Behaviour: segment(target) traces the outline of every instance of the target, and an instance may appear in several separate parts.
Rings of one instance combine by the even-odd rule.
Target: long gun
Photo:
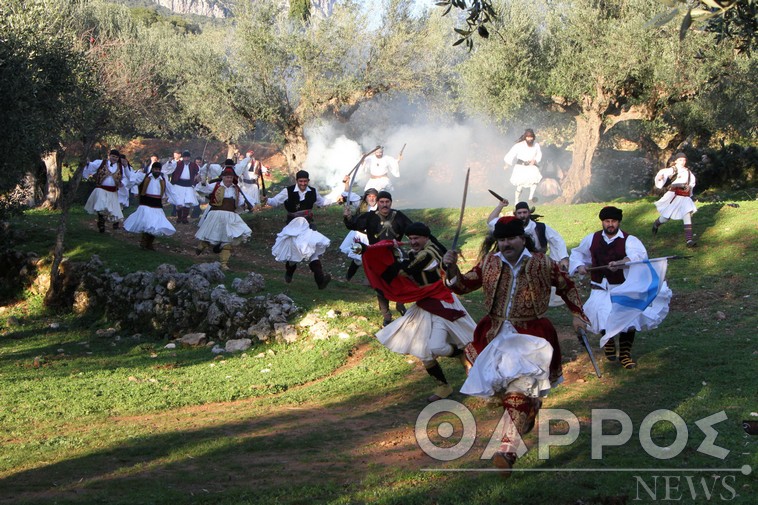
[[[577,330],[577,335],[580,341],[583,345],[585,349],[588,354],[596,374],[598,378],[602,377],[601,373],[595,359],[591,348],[585,331],[582,327]]]
[[[258,171],[260,176],[261,184],[261,191],[263,196],[265,197],[267,196],[265,183],[264,176],[263,171],[262,173],[263,166],[261,162],[256,160],[257,161],[259,166]]]

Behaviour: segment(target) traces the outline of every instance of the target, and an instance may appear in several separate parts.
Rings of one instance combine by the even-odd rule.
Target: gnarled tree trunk
[[[45,199],[41,206],[42,208],[54,210],[60,207],[62,195],[62,153],[56,150],[48,153],[43,159],[46,169],[47,179]]]
[[[290,175],[301,169],[304,164],[307,157],[308,149],[307,142],[305,138],[303,126],[299,124],[287,126],[284,134],[285,140],[285,144],[283,148],[283,152],[287,165],[287,170]]]
[[[561,182],[563,192],[561,197],[555,201],[562,203],[577,203],[584,201],[591,200],[592,196],[588,188],[591,182],[592,171],[591,173],[592,160],[600,140],[603,119],[597,111],[587,110],[575,116],[576,130],[572,151],[572,162],[571,166]]]

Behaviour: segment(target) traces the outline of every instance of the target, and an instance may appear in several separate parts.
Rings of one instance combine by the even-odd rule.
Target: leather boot
[[[377,299],[380,310],[383,317],[383,326],[387,327],[386,326],[392,322],[392,314],[389,307],[389,301],[386,299],[381,291],[377,290]]]
[[[631,356],[631,351],[635,335],[635,330],[634,329],[619,334],[619,360],[622,366],[626,369],[631,369],[636,367],[636,363]]]
[[[505,394],[502,399],[502,403],[505,413],[510,416],[511,422],[506,424],[506,428],[499,451],[493,457],[493,464],[501,470],[500,475],[504,478],[508,478],[518,456],[519,445],[524,443],[521,438],[533,429],[538,411],[542,402],[536,398],[531,398],[521,393],[511,392]]]
[[[607,360],[612,361],[616,361],[617,357],[616,356],[616,349],[615,338],[610,338],[604,346],[604,353]]]
[[[297,263],[291,262],[286,262],[285,265],[285,282],[288,284],[292,282],[293,278],[295,272],[297,267]]]
[[[452,388],[448,383],[443,371],[439,364],[436,360],[429,363],[425,363],[425,368],[428,374],[435,379],[437,386],[427,400],[430,403],[449,397],[453,392]]]
[[[321,264],[320,260],[314,260],[309,263],[309,267],[314,275],[314,279],[316,283],[319,290],[325,289],[329,283],[331,279],[331,275],[323,272],[322,264]]]
[[[219,262],[220,260],[222,270],[227,271],[229,270],[228,263],[232,252],[232,248],[231,244],[225,244],[221,249],[219,253]]]
[[[206,241],[200,241],[196,247],[195,248],[195,252],[198,256],[202,254],[210,245],[210,243]]]

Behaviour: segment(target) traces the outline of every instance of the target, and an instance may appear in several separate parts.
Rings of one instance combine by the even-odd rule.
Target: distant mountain
[[[226,18],[232,15],[231,11],[228,6],[232,3],[230,0],[109,0],[114,3],[118,3],[133,7],[158,7],[163,10],[183,15],[195,15],[213,18]]]
[[[155,3],[174,12],[181,14],[192,14],[216,18],[225,18],[231,16],[231,11],[227,8],[228,3],[220,0],[155,0]]]

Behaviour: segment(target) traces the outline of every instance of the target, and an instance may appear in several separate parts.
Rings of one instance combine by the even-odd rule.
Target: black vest
[[[620,236],[615,239],[609,244],[604,240],[602,231],[599,231],[594,234],[590,247],[590,251],[592,259],[592,266],[598,266],[607,265],[609,262],[623,259],[626,255],[625,248],[626,236]],[[608,279],[608,283],[613,284],[621,284],[625,280],[622,268],[613,272],[607,269],[591,270],[591,280],[596,283],[601,283],[604,277]]]
[[[304,200],[301,201],[299,194],[296,189],[296,185],[287,187],[288,197],[284,204],[284,206],[287,211],[292,213],[304,210],[311,210],[316,202],[316,189],[309,186],[310,191],[306,192]]]

